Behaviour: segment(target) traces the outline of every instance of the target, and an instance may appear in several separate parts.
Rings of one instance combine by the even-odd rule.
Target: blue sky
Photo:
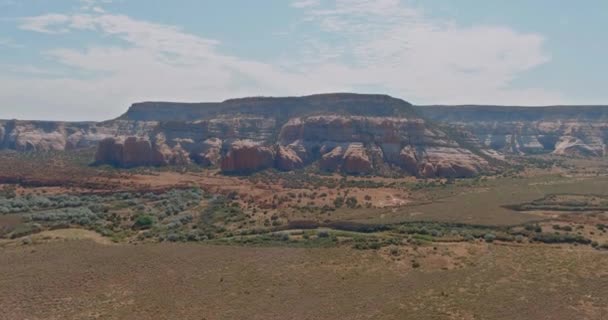
[[[607,76],[608,72],[608,1],[500,0],[269,0],[259,1],[237,0],[0,0],[0,118],[84,120],[102,120],[118,116],[133,102],[149,100],[189,101],[218,101],[234,97],[302,95],[325,92],[346,91],[389,94],[417,104],[462,104],[467,103],[517,105],[580,104],[608,104]]]

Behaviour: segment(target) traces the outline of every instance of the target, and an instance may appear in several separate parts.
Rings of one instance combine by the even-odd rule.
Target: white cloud
[[[333,36],[332,41],[337,37],[342,40],[340,45],[334,46],[334,52],[350,56],[351,63],[341,73],[333,73],[333,76],[345,82],[350,80],[351,84],[384,88],[417,102],[434,103],[465,103],[469,102],[503,104],[517,103],[522,104],[553,103],[560,99],[559,95],[539,89],[518,90],[510,87],[511,82],[520,74],[550,60],[549,56],[543,51],[543,37],[536,34],[522,34],[505,27],[487,26],[463,27],[452,23],[436,21],[428,18],[420,11],[404,6],[397,0],[366,1],[362,0],[336,0],[334,8],[321,10],[313,9],[307,11],[307,21]],[[316,67],[303,64],[303,69]]]
[[[12,39],[10,38],[0,38],[0,47],[15,48],[22,48],[23,46]]]
[[[88,10],[99,13],[104,13],[105,11],[102,7],[102,5],[108,4],[113,2],[113,0],[77,0],[82,4],[81,9],[86,11],[87,10]]]
[[[291,3],[291,6],[295,8],[300,8],[315,7],[320,5],[320,0],[296,0]]]
[[[45,14],[45,15],[23,18],[19,26],[22,30],[26,30],[44,33],[64,33],[68,31],[68,29],[64,27],[58,27],[69,21],[70,17],[66,15],[62,14]]]
[[[85,30],[95,32],[105,37],[122,40],[127,46],[91,46],[79,49],[57,48],[43,53],[52,61],[84,72],[87,77],[65,76],[29,78],[0,75],[0,102],[4,105],[25,104],[31,114],[45,114],[39,110],[41,105],[69,112],[49,113],[50,117],[76,119],[91,118],[101,119],[117,116],[132,102],[148,100],[206,101],[253,95],[294,95],[338,91],[358,91],[370,88],[418,103],[442,103],[547,104],[564,102],[558,94],[537,88],[514,89],[510,83],[523,73],[550,60],[543,48],[543,37],[537,34],[521,33],[502,26],[464,26],[430,19],[418,10],[403,5],[397,0],[335,0],[332,6],[319,7],[317,1],[294,1],[291,5],[304,11],[305,19],[295,27],[300,28],[302,47],[282,53],[282,57],[271,62],[263,62],[221,53],[219,41],[185,32],[178,27],[134,19],[128,16],[88,10],[78,14],[50,14],[26,18],[21,21],[20,28],[52,35]],[[84,1],[93,7],[101,1]],[[321,30],[322,36],[310,30]]]
[[[306,87],[306,76],[294,75],[268,64],[219,54],[217,48],[219,42],[183,32],[177,27],[136,20],[127,16],[106,14],[99,15],[78,14],[74,15],[47,15],[23,19],[21,28],[46,33],[73,32],[77,30],[91,30],[107,36],[120,39],[128,43],[128,47],[108,46],[96,46],[80,49],[57,48],[43,53],[50,59],[64,65],[96,76],[80,77],[29,78],[0,75],[0,102],[13,101],[38,107],[43,104],[46,108],[70,109],[72,113],[53,114],[58,118],[81,119],[86,117],[109,118],[122,113],[130,103],[145,100],[167,100],[190,101],[221,100],[231,97],[258,95],[265,93],[284,94],[297,94],[299,87]],[[95,109],[96,114],[89,113],[85,108]],[[38,105],[37,100],[45,100]]]

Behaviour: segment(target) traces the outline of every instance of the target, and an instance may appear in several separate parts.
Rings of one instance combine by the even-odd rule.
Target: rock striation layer
[[[522,155],[542,153],[583,157],[605,157],[608,153],[608,107],[597,106],[528,108],[487,106],[414,106],[402,100],[383,95],[366,95],[341,93],[301,97],[269,98],[264,97],[235,99],[217,103],[190,103],[148,102],[134,104],[125,114],[116,119],[102,122],[64,122],[0,120],[0,148],[21,151],[55,151],[96,147],[95,163],[126,167],[194,164],[207,167],[216,167],[227,173],[245,173],[272,168],[289,171],[311,166],[317,170],[358,175],[410,175],[422,177],[471,177],[500,166],[506,154]]]
[[[474,138],[482,147],[506,153],[524,155],[528,154],[551,153],[558,155],[604,157],[608,154],[608,106],[562,106],[540,107],[480,106],[426,106],[428,107],[416,107],[420,114],[431,120],[456,128],[470,132]]]
[[[134,105],[119,121],[158,121],[158,125],[147,136],[150,148],[145,142],[127,143],[128,139],[112,142],[122,146],[123,157],[118,160],[112,153],[122,147],[109,147],[101,143],[96,161],[122,166],[145,165],[162,165],[176,163],[192,162],[205,166],[216,166],[226,173],[244,173],[271,168],[286,171],[295,170],[312,165],[323,171],[351,174],[379,174],[400,172],[405,175],[463,177],[472,176],[491,168],[483,153],[478,154],[462,146],[439,128],[431,126],[417,114],[409,103],[386,96],[345,94],[331,94],[296,98],[257,98],[230,100],[220,104],[173,104],[151,103]],[[136,153],[146,154],[139,159],[129,157],[130,149],[137,149]],[[177,151],[180,161],[172,161]]]

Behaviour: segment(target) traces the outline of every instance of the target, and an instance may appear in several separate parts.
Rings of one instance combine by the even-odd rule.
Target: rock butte
[[[542,153],[594,157],[606,157],[608,134],[608,106],[507,107],[495,106],[414,106],[402,100],[383,95],[337,94],[324,94],[303,97],[234,99],[218,103],[188,103],[146,102],[132,105],[125,114],[116,119],[102,122],[67,122],[0,120],[0,148],[21,151],[45,151],[97,147],[95,163],[126,167],[196,164],[221,168],[226,173],[244,173],[271,168],[288,171],[314,165],[320,170],[350,174],[399,174],[426,177],[468,177],[491,171],[500,164],[505,154],[535,154]]]

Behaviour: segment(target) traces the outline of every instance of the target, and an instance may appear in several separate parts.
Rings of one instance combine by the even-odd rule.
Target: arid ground
[[[177,168],[120,170],[107,167],[91,167],[83,160],[88,154],[20,154],[7,152],[0,155],[0,319],[435,319],[608,319],[608,168],[605,161],[542,157],[518,169],[476,179],[436,179],[348,177],[300,172],[285,173],[268,171],[248,176],[226,176],[209,169]]]

